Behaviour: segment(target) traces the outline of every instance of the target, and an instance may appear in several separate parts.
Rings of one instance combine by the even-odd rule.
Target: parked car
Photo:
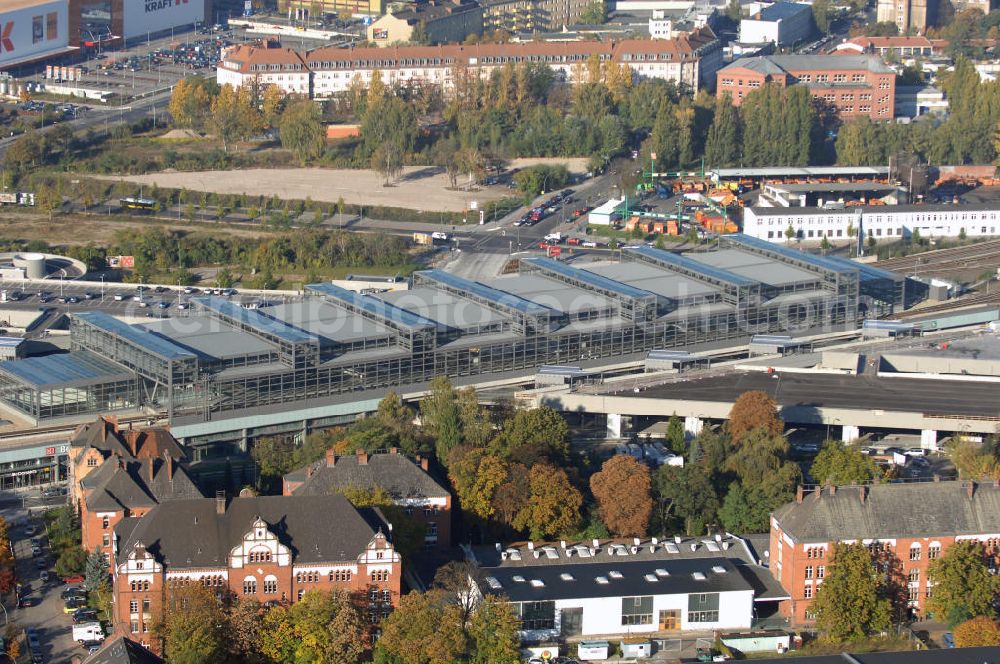
[[[914,457],[923,457],[927,455],[928,451],[922,448],[909,448],[903,453],[907,456]]]
[[[64,589],[61,593],[61,597],[63,600],[78,599],[86,599],[87,591],[83,588],[79,586],[71,586]]]
[[[82,608],[76,610],[72,615],[73,622],[76,624],[91,622],[97,620],[97,610],[93,608]]]
[[[40,572],[40,580],[44,583],[48,583],[50,579],[50,575],[48,571],[44,570]]]
[[[953,634],[949,632],[945,632],[942,639],[945,648],[954,648],[956,647],[954,639]]]
[[[69,576],[64,578],[63,581],[67,584],[82,584],[85,580],[82,575],[75,575]]]
[[[33,546],[31,550],[31,552],[33,557],[41,555],[42,552],[40,547],[38,546]]]
[[[73,598],[65,601],[63,612],[67,614],[72,614],[78,609],[86,607],[86,600],[77,598]]]
[[[26,630],[26,636],[29,647],[33,650],[39,649],[41,644],[37,630],[33,627],[28,627]]]
[[[126,299],[126,295],[125,295],[121,293],[116,293],[113,299],[116,301],[123,301]]]
[[[81,647],[86,650],[88,654],[92,654],[97,652],[101,649],[102,643],[101,641],[93,640],[81,642]]]
[[[37,530],[36,526],[32,525],[29,524],[26,529],[25,532],[26,536],[31,537],[35,535],[37,531]]]

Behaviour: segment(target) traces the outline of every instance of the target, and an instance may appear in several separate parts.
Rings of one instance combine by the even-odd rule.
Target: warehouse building
[[[829,207],[753,207],[745,208],[743,232],[747,235],[772,242],[819,241],[825,237],[831,240],[845,240],[860,233],[867,237],[896,240],[912,237],[915,231],[922,237],[957,237],[963,233],[970,237],[987,237],[997,235],[1000,230],[1000,210],[996,205],[984,204],[955,205],[939,204],[921,204],[917,205],[868,205],[844,207],[833,209]],[[794,231],[789,237],[788,229]]]
[[[354,420],[360,414],[374,410],[385,389],[417,388],[440,374],[468,384],[535,374],[538,366],[644,357],[648,351],[747,338],[753,334],[857,326],[860,300],[874,298],[881,310],[891,311],[903,303],[901,288],[868,289],[859,265],[805,253],[743,235],[721,237],[718,250],[679,255],[649,247],[626,248],[621,263],[597,263],[579,267],[543,257],[522,258],[519,273],[493,279],[488,285],[434,269],[415,273],[411,290],[366,295],[329,284],[309,285],[304,299],[251,310],[219,297],[193,297],[193,308],[181,316],[131,326],[97,310],[70,315],[72,353],[0,362],[0,403],[37,422],[72,414],[81,416],[140,407],[166,413],[176,437],[197,448],[218,446],[205,454],[220,456],[245,450],[247,442],[266,435],[297,434]]]
[[[0,9],[0,69],[2,69],[64,55],[76,50],[70,43],[76,43],[75,35],[71,35],[69,0],[8,0]]]
[[[466,548],[466,556],[477,564],[483,576],[476,589],[478,593],[502,595],[511,603],[519,620],[520,638],[529,643],[547,642],[553,639],[683,631],[709,631],[719,629],[749,629],[757,618],[775,612],[778,601],[787,601],[788,595],[758,561],[766,552],[757,552],[751,542],[737,537],[720,535],[713,538],[598,540],[583,542],[534,542]]]
[[[764,8],[754,17],[742,19],[739,25],[739,42],[745,44],[755,44],[772,43],[778,46],[789,46],[805,40],[809,37],[813,29],[812,11],[810,5],[791,2],[778,2]]]

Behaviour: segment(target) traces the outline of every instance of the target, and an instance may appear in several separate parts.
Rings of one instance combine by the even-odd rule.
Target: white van
[[[91,622],[73,625],[73,640],[79,643],[87,641],[101,641],[106,637],[99,622]]]

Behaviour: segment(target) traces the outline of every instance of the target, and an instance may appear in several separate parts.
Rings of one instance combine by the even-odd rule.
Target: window
[[[805,614],[805,619],[808,621],[815,621],[816,619],[816,614],[814,611],[806,609]]]
[[[805,578],[808,579],[812,579],[814,570],[813,566],[810,565],[805,567]]]
[[[718,610],[714,611],[689,611],[688,616],[688,622],[693,623],[703,623],[718,622]]]
[[[142,603],[142,608],[144,613],[148,613],[150,610],[150,599],[148,598],[143,598]]]
[[[389,570],[377,570],[372,572],[370,576],[372,582],[378,582],[387,581],[389,577]]]
[[[97,459],[93,457],[89,457],[87,461],[87,466],[90,467],[96,467],[97,465]]]
[[[351,580],[352,576],[352,572],[349,570],[335,570],[329,573],[329,580],[339,582],[347,582]]]
[[[816,575],[817,579],[823,579],[825,576],[825,566],[818,566],[817,569],[817,573]]]
[[[138,613],[139,604],[138,600],[130,600],[129,605],[129,611],[132,615]]]
[[[243,594],[247,595],[256,594],[257,590],[257,584],[256,579],[252,577],[249,577],[243,581]]]
[[[382,599],[381,597],[383,603],[391,603],[391,590],[387,588],[382,590]]]
[[[137,620],[131,620],[130,628],[132,633],[138,633],[139,631],[139,621]]]
[[[928,559],[930,560],[939,559],[941,551],[940,544],[932,543],[928,548]]]
[[[272,576],[268,576],[264,581],[263,588],[263,592],[266,594],[277,594],[278,584],[276,577]]]
[[[914,568],[908,571],[908,578],[909,582],[914,583],[919,583],[920,571],[918,568]]]
[[[812,584],[807,584],[804,588],[804,592],[803,597],[806,599],[811,599],[813,596],[813,588]]]
[[[914,586],[908,588],[908,600],[911,602],[917,602],[919,598],[919,587]]]
[[[909,560],[913,561],[917,561],[921,559],[921,546],[918,544],[911,546],[909,553]]]
[[[653,622],[653,609],[651,596],[641,596],[637,597],[622,597],[622,618],[621,623],[623,626],[634,625],[651,625]]]
[[[553,629],[555,612],[554,601],[539,601],[537,602],[526,602],[516,603],[514,606],[516,614],[520,621],[520,630],[534,630]]]
[[[110,546],[110,535],[106,533],[102,535],[102,544],[105,548],[106,547]]]
[[[104,529],[108,529],[110,524],[110,520],[108,516],[103,516],[102,519],[102,528]]]
[[[248,562],[253,563],[258,563],[271,562],[272,558],[272,553],[268,550],[256,549],[249,552],[248,557]]]

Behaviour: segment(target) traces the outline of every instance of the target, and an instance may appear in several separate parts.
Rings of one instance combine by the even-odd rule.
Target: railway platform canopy
[[[115,368],[94,378],[123,381],[120,402],[96,394],[74,406],[83,416],[135,406],[167,415],[186,442],[271,435],[282,431],[298,434],[317,424],[348,416],[352,403],[367,404],[380,391],[423,385],[441,374],[468,384],[483,384],[513,376],[534,376],[539,366],[608,366],[630,356],[640,360],[650,351],[683,352],[686,347],[748,339],[753,334],[804,334],[859,325],[859,268],[783,247],[734,238],[724,239],[718,249],[679,255],[647,248],[626,249],[620,262],[566,262],[537,257],[521,259],[519,272],[482,283],[434,269],[414,274],[411,289],[363,295],[329,283],[309,284],[303,297],[249,309],[219,298],[194,298],[195,305],[171,318],[130,325],[98,312],[71,313],[71,358],[99,358]],[[30,372],[0,366],[0,403],[40,422],[59,414],[21,395],[36,389]]]
[[[840,178],[865,180],[882,179],[889,177],[889,168],[877,166],[829,166],[825,167],[773,167],[751,168],[722,168],[713,170],[708,173],[712,180],[718,182],[744,179],[761,180],[786,180],[835,179]]]

